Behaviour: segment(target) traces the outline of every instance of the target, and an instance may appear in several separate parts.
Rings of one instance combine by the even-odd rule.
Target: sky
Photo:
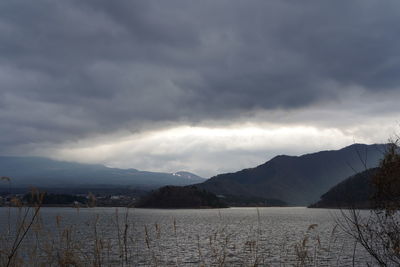
[[[71,0],[67,1],[37,0],[33,1],[3,0],[0,4],[0,155],[41,156],[62,160],[103,164],[114,167],[167,172],[186,170],[206,177],[256,166],[280,154],[298,155],[323,150],[340,148],[355,143],[382,143],[399,131],[400,121],[400,2],[373,0],[300,1],[294,0],[167,0]]]

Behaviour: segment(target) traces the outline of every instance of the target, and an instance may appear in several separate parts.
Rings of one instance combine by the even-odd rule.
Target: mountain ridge
[[[201,188],[212,192],[216,194],[251,196],[280,199],[292,205],[308,205],[318,200],[320,196],[333,186],[351,175],[363,170],[365,166],[376,167],[383,155],[386,145],[384,144],[374,144],[370,145],[360,144],[354,144],[338,150],[326,150],[297,156],[279,155],[266,162],[255,167],[245,169],[235,172],[216,175],[203,183],[196,185]]]
[[[110,167],[100,164],[88,164],[65,161],[61,161],[40,157],[0,156],[0,175],[11,177],[13,186],[62,186],[66,187],[84,185],[86,186],[99,184],[122,185],[145,187],[158,187],[168,185],[189,185],[195,183],[202,182],[206,179],[197,175],[187,172],[183,175],[178,176],[173,173],[169,173],[142,171],[133,168],[123,169]]]

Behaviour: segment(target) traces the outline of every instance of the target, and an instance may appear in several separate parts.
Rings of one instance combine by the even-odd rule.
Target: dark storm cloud
[[[0,2],[0,119],[2,131],[0,144],[4,152],[17,145],[61,142],[65,140],[77,140],[95,133],[110,133],[122,129],[135,131],[152,124],[169,121],[196,122],[212,119],[229,119],[251,110],[298,109],[310,107],[323,101],[339,101],[341,95],[352,87],[375,94],[398,88],[400,64],[400,26],[399,5],[397,1],[306,1],[93,1],[10,1]]]

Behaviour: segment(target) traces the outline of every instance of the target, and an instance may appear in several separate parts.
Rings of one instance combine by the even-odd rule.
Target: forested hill
[[[320,200],[316,203],[311,205],[310,207],[315,208],[346,208],[350,207],[361,208],[366,208],[370,207],[370,200],[373,193],[373,187],[371,183],[371,179],[376,172],[377,172],[378,168],[373,168],[359,173],[355,175],[350,177],[331,188],[329,191],[322,195]]]
[[[135,207],[152,208],[223,208],[227,207],[225,203],[214,194],[197,188],[194,186],[179,187],[177,186],[165,186],[157,190],[142,198],[140,202]]]

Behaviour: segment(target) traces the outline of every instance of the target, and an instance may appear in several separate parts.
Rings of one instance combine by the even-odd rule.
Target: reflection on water
[[[339,215],[337,210],[317,209],[309,209],[301,207],[293,208],[231,208],[227,209],[175,210],[107,208],[74,209],[70,208],[42,208],[41,221],[44,227],[55,235],[60,235],[60,229],[74,229],[69,234],[71,239],[78,239],[87,254],[93,253],[95,238],[100,239],[103,261],[118,263],[126,261],[135,266],[164,265],[183,266],[216,265],[223,263],[230,266],[246,266],[256,264],[278,266],[289,266],[304,261],[316,266],[352,266],[354,252],[356,265],[365,266],[370,260],[359,246],[354,250],[354,242],[341,232],[335,225],[335,217]],[[8,208],[0,208],[0,227],[4,229],[7,224],[7,217]],[[32,232],[25,244],[26,247],[37,238]],[[15,216],[16,208],[10,212]]]

